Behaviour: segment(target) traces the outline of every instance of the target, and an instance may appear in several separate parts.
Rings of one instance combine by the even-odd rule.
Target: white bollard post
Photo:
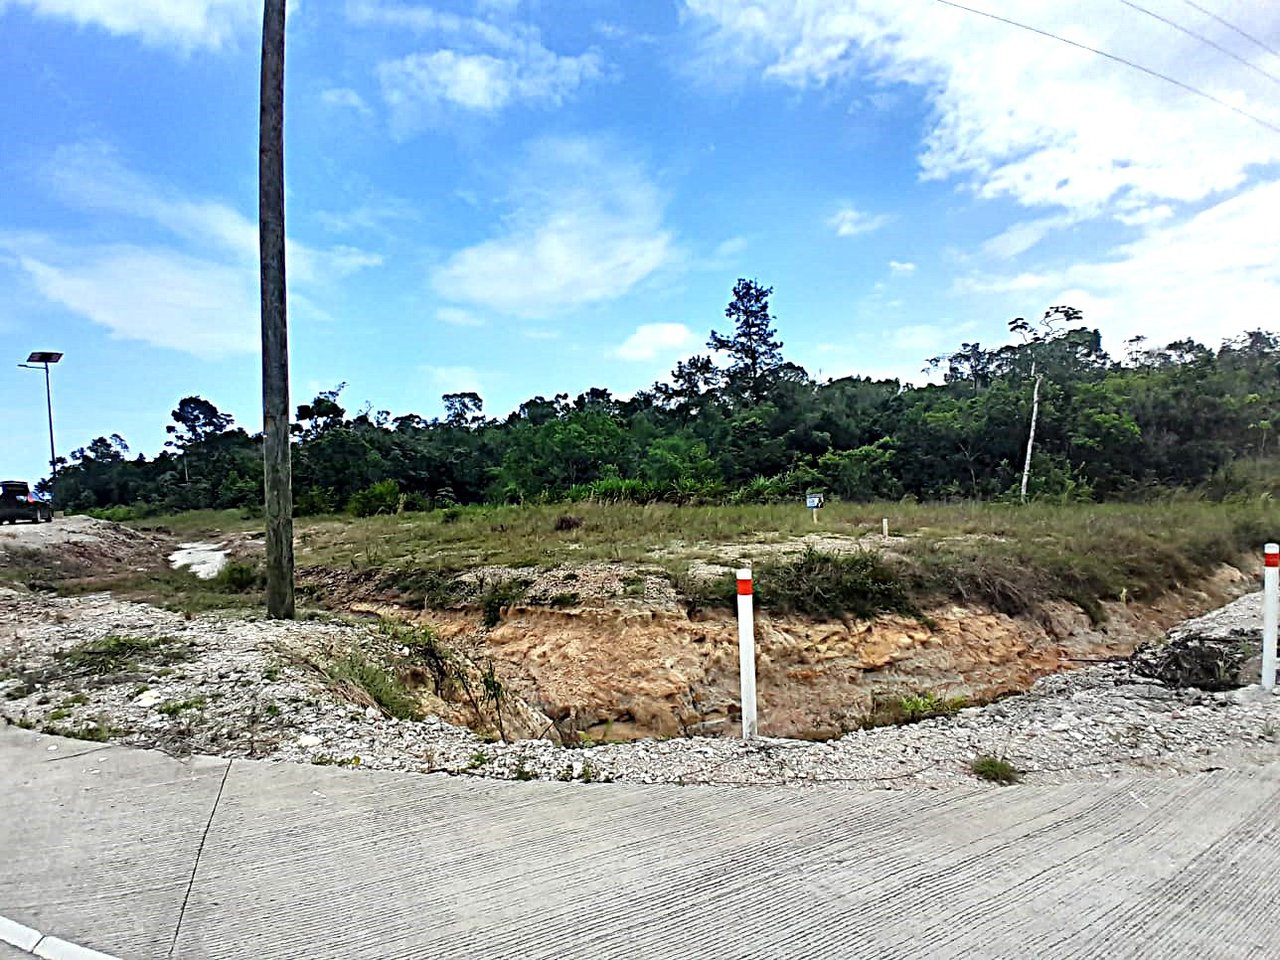
[[[1277,623],[1280,616],[1280,543],[1267,543],[1264,548],[1263,643],[1261,681],[1263,689],[1270,691],[1274,688],[1277,668]]]
[[[739,641],[741,708],[743,738],[757,737],[757,714],[752,570],[748,568],[737,570],[738,631]]]
[[[887,518],[882,518],[882,534],[886,539],[889,535],[889,522]]]

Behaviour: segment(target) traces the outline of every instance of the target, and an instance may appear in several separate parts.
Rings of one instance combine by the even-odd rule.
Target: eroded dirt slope
[[[1142,642],[1162,636],[1173,624],[1221,605],[1247,589],[1248,577],[1226,566],[1203,583],[1149,605],[1110,603],[1105,623],[1094,626],[1080,609],[1065,603],[1050,605],[1043,619],[1019,618],[953,605],[930,610],[926,619],[884,615],[872,621],[817,622],[806,618],[758,614],[757,627],[761,733],[785,737],[831,737],[860,726],[883,705],[907,695],[927,693],[979,703],[1029,689],[1040,677],[1095,661],[1127,656]],[[357,609],[432,625],[445,641],[466,647],[476,659],[493,659],[506,686],[540,713],[556,721],[560,731],[580,731],[592,739],[733,733],[739,720],[736,618],[726,611],[688,614],[676,604],[603,604],[563,610],[526,606],[508,608],[497,626],[486,632],[474,612],[418,611],[368,602],[354,604]]]

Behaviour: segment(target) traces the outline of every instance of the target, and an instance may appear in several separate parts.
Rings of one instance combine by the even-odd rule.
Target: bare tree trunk
[[[289,433],[289,386],[285,256],[283,115],[284,111],[285,0],[264,0],[261,78],[259,168],[260,208],[259,235],[260,240],[264,471],[267,571],[267,613],[272,618],[293,619],[295,611],[292,527],[291,460]]]
[[[1036,374],[1033,363],[1032,373],[1035,377],[1033,392],[1033,402],[1028,442],[1021,480],[1020,499],[1022,503],[1026,504],[1029,478],[1038,417],[1038,398],[1042,375]]]

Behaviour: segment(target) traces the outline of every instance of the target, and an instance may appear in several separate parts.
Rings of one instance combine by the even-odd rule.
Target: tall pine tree
[[[775,318],[770,313],[769,298],[773,291],[772,287],[764,287],[755,281],[740,278],[735,285],[732,298],[725,311],[725,316],[735,323],[734,333],[728,337],[712,330],[707,346],[711,349],[728,354],[732,361],[728,371],[728,382],[733,393],[754,403],[760,402],[768,392],[769,376],[784,364],[781,350],[784,344],[777,339],[772,324]]]

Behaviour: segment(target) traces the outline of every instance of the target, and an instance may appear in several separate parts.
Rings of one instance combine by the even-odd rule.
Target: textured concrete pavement
[[[135,958],[582,958],[889,957],[1280,957],[1280,931],[1260,921],[1280,898],[1280,767],[1222,771],[1175,779],[955,791],[871,792],[831,788],[690,788],[500,782],[208,759],[181,762],[153,753],[99,747],[11,729],[0,731],[0,915],[128,960]]]

